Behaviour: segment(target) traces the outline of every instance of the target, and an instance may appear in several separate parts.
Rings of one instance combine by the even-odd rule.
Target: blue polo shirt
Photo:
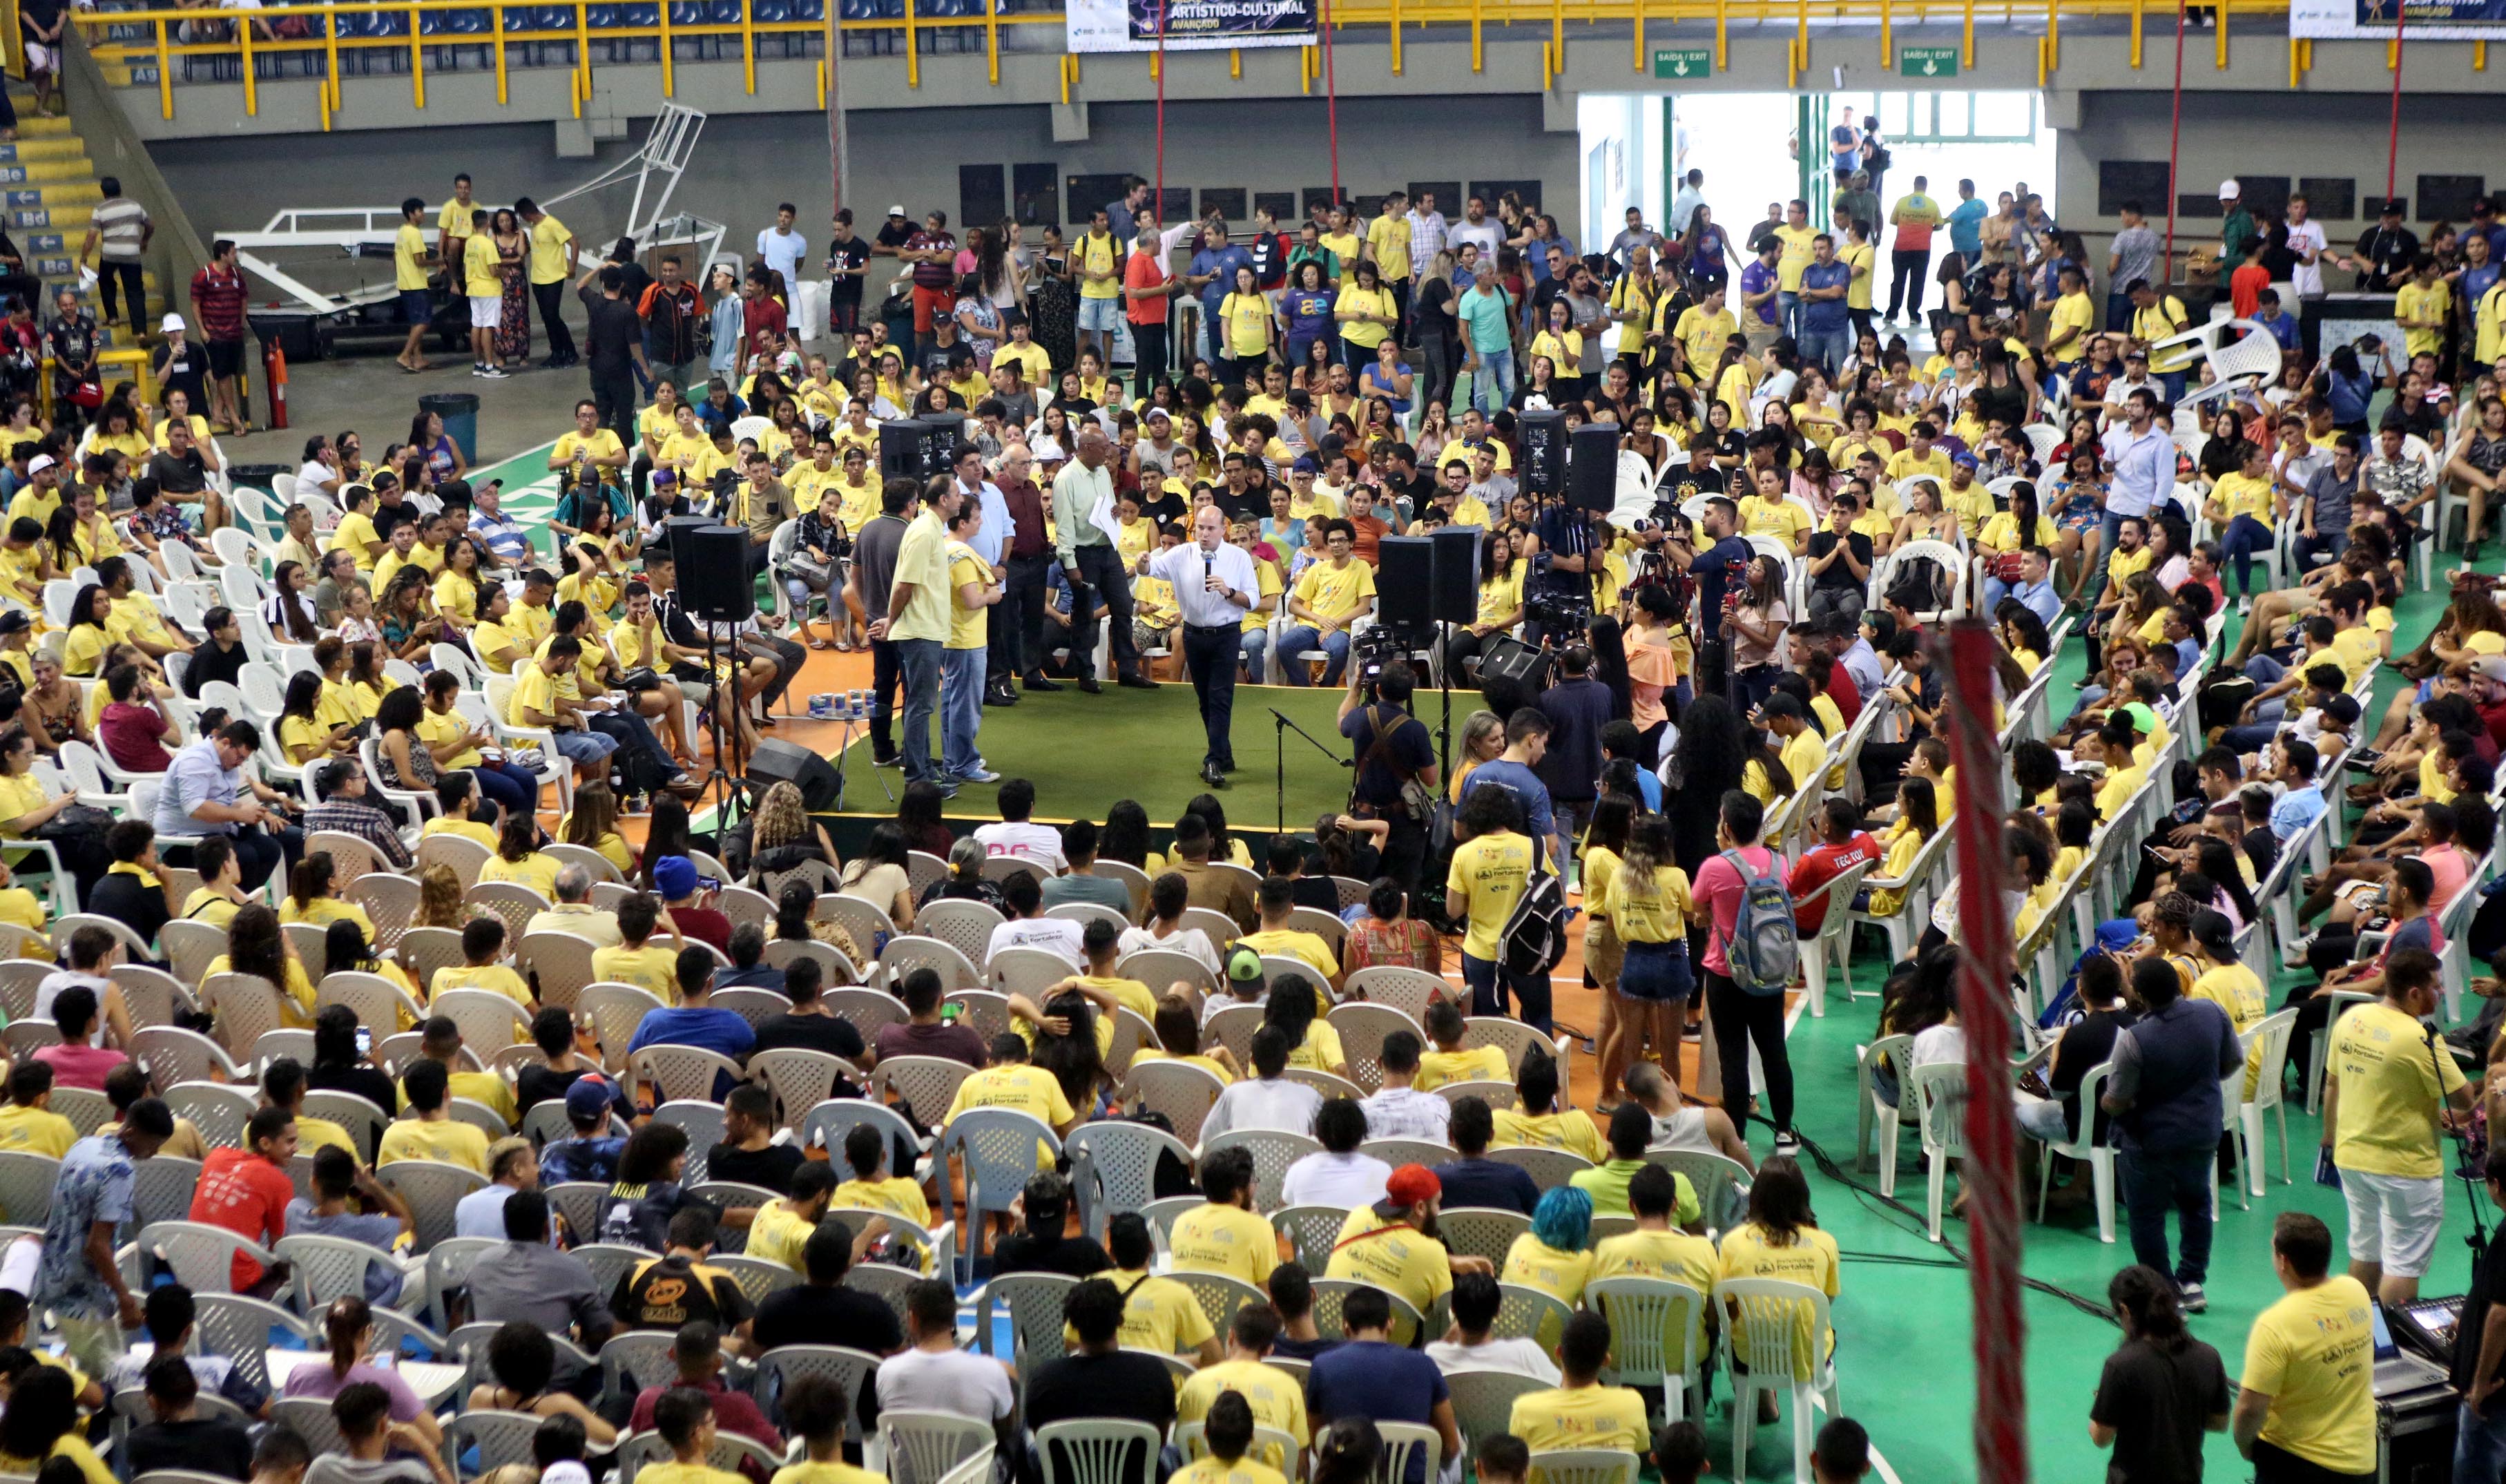
[[[1827,300],[1804,300],[1804,327],[1812,331],[1842,330],[1848,324],[1848,311],[1845,297]],[[1822,266],[1814,261],[1804,268],[1802,281],[1804,289],[1850,288],[1851,268],[1840,260]]]

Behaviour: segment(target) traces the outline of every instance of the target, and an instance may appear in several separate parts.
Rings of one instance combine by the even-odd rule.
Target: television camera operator
[[[1746,587],[1746,567],[1755,551],[1739,533],[1737,506],[1726,495],[1707,496],[1706,507],[1692,528],[1672,527],[1664,537],[1663,550],[1668,565],[1693,577],[1697,586],[1693,612],[1700,638],[1698,690],[1700,694],[1723,690],[1730,670],[1723,621]]]
[[[1541,494],[1526,556],[1529,563],[1524,586],[1524,635],[1532,643],[1546,648],[1553,642],[1572,642],[1587,631],[1593,609],[1593,576],[1600,571],[1606,552],[1605,540],[1594,527],[1600,519],[1570,504],[1560,490]]]

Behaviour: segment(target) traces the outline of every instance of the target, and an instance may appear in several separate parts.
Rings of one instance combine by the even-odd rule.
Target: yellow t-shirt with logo
[[[377,1146],[375,1163],[378,1168],[403,1160],[427,1160],[462,1166],[485,1176],[488,1173],[486,1135],[477,1127],[448,1118],[431,1122],[412,1118],[395,1121],[387,1127]]]
[[[1162,1356],[1191,1352],[1216,1337],[1214,1329],[1190,1288],[1170,1279],[1116,1269],[1100,1274],[1125,1295],[1124,1315],[1117,1338],[1124,1348],[1146,1350]],[[1076,1345],[1076,1332],[1065,1325],[1065,1342]]]
[[[1418,1090],[1431,1092],[1446,1084],[1476,1081],[1511,1082],[1512,1072],[1503,1050],[1493,1045],[1454,1051],[1427,1050],[1421,1052],[1419,1072],[1413,1085]]]
[[[1700,306],[1693,305],[1682,311],[1672,330],[1673,338],[1684,347],[1692,370],[1700,376],[1710,370],[1719,359],[1731,336],[1738,331],[1736,316],[1728,308],[1709,314]]]
[[[1339,1232],[1324,1277],[1367,1282],[1401,1296],[1422,1315],[1452,1286],[1448,1251],[1439,1241],[1426,1237],[1404,1221],[1380,1219],[1371,1206],[1354,1208]]]
[[[1518,1108],[1494,1109],[1491,1147],[1522,1146],[1565,1150],[1579,1155],[1596,1164],[1607,1156],[1604,1140],[1590,1115],[1573,1107],[1561,1113],[1528,1114]]]
[[[1522,1439],[1532,1454],[1568,1449],[1617,1450],[1642,1454],[1647,1449],[1650,1432],[1646,1406],[1640,1394],[1628,1387],[1594,1385],[1534,1392],[1517,1397],[1511,1407],[1508,1431]]]
[[[1594,1259],[1592,1249],[1565,1251],[1549,1247],[1528,1232],[1516,1238],[1510,1246],[1499,1274],[1502,1283],[1525,1285],[1553,1295],[1572,1307],[1580,1301]]]
[[[1510,830],[1466,840],[1454,850],[1448,882],[1448,898],[1466,905],[1468,926],[1463,946],[1464,954],[1485,960],[1495,960],[1503,928],[1522,891],[1534,857],[1529,838]]]
[[[372,574],[376,560],[370,552],[370,545],[379,539],[370,517],[362,511],[350,511],[343,515],[333,530],[330,545],[326,550],[349,552],[359,571]]]
[[[42,1108],[11,1103],[0,1106],[0,1150],[34,1153],[57,1160],[63,1158],[78,1137],[75,1128],[65,1116]]]
[[[2332,1028],[2330,1074],[2339,1087],[2334,1137],[2335,1165],[2342,1169],[2396,1177],[2434,1178],[2444,1174],[2435,1123],[2446,1099],[2465,1082],[2452,1055],[2431,1056],[2423,1028],[2416,1019],[2381,1001],[2349,1008]]]
[[[2273,520],[2273,486],[2269,480],[2250,477],[2239,471],[2231,471],[2215,483],[2210,497],[2219,503],[2226,519],[2232,520],[2240,515],[2249,516],[2268,525]]]
[[[430,998],[455,989],[473,989],[497,993],[526,1007],[533,1003],[527,984],[516,970],[503,964],[492,963],[482,965],[455,964],[444,966],[435,972],[429,990]]]
[[[1093,300],[1107,300],[1119,297],[1120,287],[1118,264],[1122,253],[1110,233],[1102,235],[1089,233],[1082,235],[1071,247],[1074,272],[1081,277],[1081,297]],[[1117,275],[1112,277],[1088,277],[1090,273]]]
[[[1288,1484],[1285,1476],[1276,1469],[1256,1461],[1248,1455],[1230,1465],[1212,1456],[1199,1458],[1179,1469],[1170,1477],[1169,1484]],[[785,1484],[779,1477],[773,1484]]]
[[[1413,269],[1410,252],[1411,238],[1408,223],[1401,218],[1378,216],[1369,223],[1367,240],[1374,253],[1380,276],[1386,282],[1405,281],[1411,276]]]
[[[1015,1064],[989,1068],[970,1075],[961,1083],[942,1124],[964,1112],[980,1108],[1006,1108],[1028,1113],[1056,1129],[1071,1122],[1075,1115],[1056,1079],[1048,1070],[1028,1065]]]
[[[1212,1403],[1222,1393],[1234,1391],[1245,1398],[1256,1425],[1286,1432],[1302,1448],[1310,1442],[1311,1433],[1303,1390],[1296,1378],[1279,1369],[1258,1361],[1229,1359],[1200,1369],[1185,1380],[1177,1393],[1175,1413],[1178,1424],[1204,1422]]]
[[[1352,557],[1344,566],[1337,567],[1327,561],[1313,564],[1299,578],[1294,591],[1295,599],[1327,618],[1342,618],[1358,612],[1377,595],[1373,567]]]
[[[776,1200],[758,1206],[747,1238],[746,1255],[780,1264],[798,1272],[805,1272],[804,1248],[816,1229],[815,1223],[792,1212],[784,1201]]]
[[[1779,541],[1788,549],[1794,547],[1798,539],[1812,527],[1812,518],[1806,508],[1779,497],[1772,500],[1756,495],[1746,495],[1736,502],[1744,536],[1764,536]]]
[[[1720,1279],[1761,1278],[1781,1280],[1818,1288],[1832,1301],[1839,1295],[1839,1249],[1832,1235],[1813,1227],[1798,1228],[1788,1245],[1776,1246],[1764,1228],[1749,1222],[1725,1234],[1720,1249]],[[1807,1305],[1798,1308],[1795,1348],[1796,1379],[1806,1379],[1811,1374],[1810,1315]]]
[[[987,641],[987,606],[967,604],[962,590],[967,586],[987,587],[993,578],[990,567],[964,542],[951,542],[949,546],[950,622],[946,650],[984,649]]]
[[[534,851],[519,861],[508,860],[500,855],[492,857],[482,867],[479,880],[483,884],[492,882],[513,882],[527,886],[552,902],[555,900],[555,881],[561,866],[555,858],[541,851]]]
[[[2405,330],[2406,353],[2412,356],[2439,351],[2444,334],[2443,323],[2449,305],[2451,291],[2441,279],[2431,285],[2413,280],[2396,290],[2394,315],[2397,320],[2433,319],[2439,322],[2432,327],[2413,326]]]
[[[2363,1284],[2337,1271],[2312,1286],[2287,1293],[2257,1316],[2247,1338],[2240,1387],[2272,1397],[2259,1437],[2334,1474],[2373,1474],[2378,1463],[2376,1407],[2373,1393],[2374,1342],[2369,1295]]]
[[[396,287],[400,291],[425,290],[428,286],[428,274],[423,261],[428,250],[423,235],[414,224],[404,223],[396,232],[394,249]]]
[[[676,976],[677,950],[649,939],[641,948],[606,947],[594,949],[592,965],[595,980],[635,985],[655,995],[665,1005],[677,1005],[679,996]]]
[[[1780,292],[1798,293],[1801,288],[1804,271],[1814,257],[1814,238],[1818,235],[1807,226],[1795,227],[1788,224],[1773,228],[1772,235],[1782,246],[1778,266],[1778,288]]]
[[[535,285],[561,282],[567,275],[566,246],[573,238],[572,232],[552,215],[543,213],[538,221],[527,228],[528,246],[527,269],[529,281]]]
[[[2067,361],[2080,359],[2086,355],[2086,338],[2094,328],[2095,317],[2091,298],[2084,292],[2062,296],[2058,299],[2051,312],[2047,333],[2049,344],[2066,327],[2076,332],[2054,352]]]
[[[1720,1258],[1710,1240],[1673,1229],[1634,1231],[1604,1239],[1594,1249],[1589,1282],[1618,1277],[1661,1278],[1684,1283],[1705,1294],[1719,1276]]]
[[[1275,1231],[1262,1213],[1230,1205],[1210,1203],[1194,1209],[1176,1217],[1169,1240],[1173,1270],[1218,1273],[1259,1285],[1267,1283],[1278,1260]]]

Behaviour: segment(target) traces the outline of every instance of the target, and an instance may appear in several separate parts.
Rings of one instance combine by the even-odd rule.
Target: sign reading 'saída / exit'
[[[1956,46],[1931,47],[1909,47],[1900,48],[1899,63],[1901,75],[1912,78],[1953,78],[1959,74],[1960,52]]]
[[[1653,74],[1658,79],[1695,80],[1710,77],[1713,69],[1711,50],[1706,48],[1662,48],[1652,53]]]

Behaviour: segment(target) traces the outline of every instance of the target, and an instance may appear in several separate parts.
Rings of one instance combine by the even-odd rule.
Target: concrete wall
[[[502,202],[526,194],[545,199],[629,155],[645,125],[636,119],[624,141],[601,143],[591,160],[559,158],[549,125],[516,124],[301,134],[288,139],[285,170],[238,169],[231,140],[158,139],[149,151],[180,196],[194,202],[202,234],[262,222],[281,206],[375,204],[415,194],[440,202],[457,169],[473,173],[481,199]],[[1125,102],[1092,108],[1088,138],[1056,141],[1049,105],[980,107],[949,114],[944,139],[936,139],[932,114],[872,109],[849,114],[854,179],[843,196],[867,223],[899,201],[917,215],[936,206],[960,219],[960,164],[999,164],[1006,184],[1017,164],[1050,164],[1056,187],[1074,174],[1152,172],[1155,160],[1154,109]],[[1339,110],[1342,189],[1356,196],[1431,180],[1537,180],[1545,207],[1572,225],[1580,208],[1576,133],[1544,131],[1542,100],[1534,93],[1475,97],[1469,133],[1414,129],[1414,110],[1393,98],[1343,99]],[[830,170],[823,122],[815,113],[711,117],[671,205],[727,223],[743,251],[779,199],[796,200],[814,247],[823,243]],[[1318,100],[1255,98],[1236,102],[1175,102],[1167,109],[1164,180],[1173,187],[1302,193],[1331,184],[1324,103]],[[552,209],[588,240],[621,231],[633,192],[630,184]],[[1067,221],[1096,202],[1058,201],[1057,219]]]

